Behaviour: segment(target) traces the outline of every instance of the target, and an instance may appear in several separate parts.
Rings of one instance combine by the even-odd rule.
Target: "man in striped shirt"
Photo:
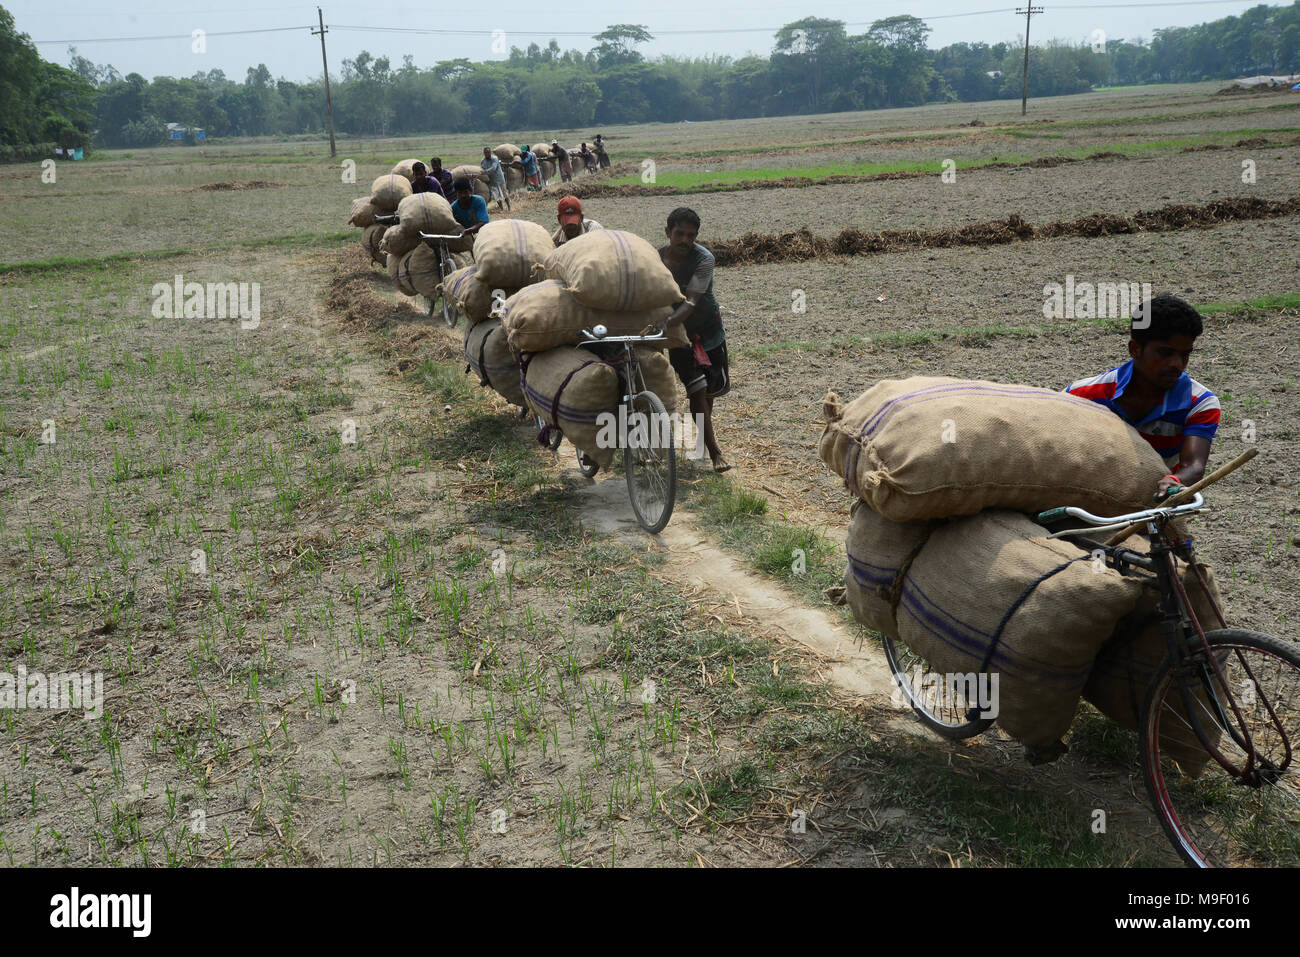
[[[1157,497],[1165,497],[1173,488],[1190,486],[1203,477],[1212,442],[1220,423],[1221,405],[1214,393],[1185,373],[1197,337],[1203,332],[1203,319],[1190,304],[1174,296],[1159,296],[1143,304],[1133,316],[1128,347],[1131,360],[1105,373],[1074,382],[1066,391],[1106,406],[1135,428],[1163,458],[1172,471],[1159,482]]]

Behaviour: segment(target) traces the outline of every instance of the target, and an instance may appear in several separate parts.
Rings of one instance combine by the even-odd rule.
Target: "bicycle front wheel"
[[[640,392],[633,396],[629,404],[629,434],[624,451],[624,466],[631,504],[638,521],[647,532],[655,535],[666,526],[674,507],[676,486],[676,469],[675,438],[671,420],[660,398],[652,392]]]
[[[982,718],[968,720],[967,715],[970,709],[979,707],[978,699],[966,698],[966,693],[954,686],[936,688],[933,682],[918,680],[931,673],[928,661],[915,653],[905,643],[882,634],[884,651],[898,690],[923,724],[943,737],[952,740],[968,738],[982,733],[995,723],[994,719]]]
[[[1164,830],[1183,860],[1195,867],[1238,866],[1300,866],[1300,676],[1300,651],[1292,644],[1256,632],[1228,629],[1206,632],[1206,638],[1223,678],[1207,666],[1192,663],[1185,679],[1192,706],[1188,707],[1172,659],[1164,661],[1150,682],[1139,726],[1141,762],[1147,789]],[[1210,755],[1194,727],[1198,726],[1232,769]]]

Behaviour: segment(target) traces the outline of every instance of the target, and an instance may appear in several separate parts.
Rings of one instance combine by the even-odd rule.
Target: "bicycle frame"
[[[1107,565],[1126,575],[1128,566],[1136,566],[1153,574],[1161,595],[1158,608],[1186,719],[1205,751],[1233,777],[1253,787],[1262,787],[1261,768],[1256,768],[1256,752],[1249,729],[1220,665],[1209,649],[1206,633],[1176,570],[1175,557],[1183,557],[1195,571],[1196,565],[1191,540],[1171,544],[1164,532],[1171,518],[1201,510],[1204,498],[1198,493],[1190,503],[1172,508],[1153,509],[1116,518],[1100,518],[1078,508],[1053,509],[1040,515],[1040,520],[1049,521],[1068,515],[1089,522],[1092,528],[1065,530],[1051,534],[1050,538],[1080,538],[1082,533],[1123,529],[1136,522],[1145,522],[1150,551],[1148,555],[1083,539],[1079,543],[1093,552],[1104,551]],[[1209,707],[1220,724],[1247,755],[1244,768],[1239,768],[1225,756],[1203,726],[1194,696],[1194,681],[1206,695],[1200,708]],[[1280,768],[1262,760],[1269,770],[1284,771],[1291,761],[1290,744],[1273,706],[1265,699],[1270,719],[1287,743],[1286,756]],[[1220,608],[1210,600],[1220,624],[1226,626]],[[1250,680],[1258,686],[1246,662],[1240,661]],[[1232,718],[1222,699],[1226,695]]]

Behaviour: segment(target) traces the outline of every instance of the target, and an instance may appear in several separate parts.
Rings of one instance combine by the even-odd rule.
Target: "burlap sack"
[[[506,300],[501,312],[512,346],[522,352],[540,352],[584,341],[581,330],[592,330],[597,323],[605,325],[610,335],[639,335],[648,327],[660,325],[673,311],[668,307],[637,312],[609,312],[587,308],[576,301],[559,280],[546,280],[523,288]],[[682,325],[678,324],[672,331],[666,345],[657,348],[685,347],[689,344]]]
[[[404,229],[401,225],[396,225],[387,228],[384,234],[381,248],[388,253],[404,256],[415,248],[420,242],[418,236],[412,238],[412,234]]]
[[[439,275],[437,253],[426,244],[420,243],[403,259],[403,268],[406,282],[418,293],[431,300],[438,299],[441,280]]]
[[[404,254],[399,257],[397,272],[395,278],[395,283],[400,292],[408,296],[415,296],[418,292],[413,284],[410,266],[410,261],[415,252],[411,251]]]
[[[374,223],[375,210],[368,197],[361,197],[352,201],[348,220],[348,224],[361,228],[366,228]]]
[[[667,412],[674,412],[677,406],[678,380],[672,366],[663,352],[636,345],[633,349],[640,365],[646,389],[659,397]]]
[[[414,164],[422,161],[418,159],[412,158],[403,160],[396,164],[392,168],[391,173],[405,177],[408,181],[412,180],[414,176]]]
[[[547,277],[563,281],[577,302],[594,309],[629,311],[675,306],[685,298],[672,275],[652,245],[634,234],[619,230],[602,229],[583,234],[555,249],[546,260],[544,270]]]
[[[892,521],[906,521],[974,514],[986,508],[1011,508],[1028,512],[1073,504],[1100,515],[1122,514],[1150,505],[1158,480],[1166,471],[1162,459],[1138,433],[1105,407],[1087,400],[1035,387],[946,378],[919,377],[902,380],[883,380],[844,407],[833,393],[827,396],[825,411],[828,423],[818,446],[823,463],[845,480],[849,490]]]
[[[474,248],[475,261],[479,268],[477,279],[496,287],[523,287],[534,281],[533,266],[543,263],[554,247],[549,232],[543,227],[530,221],[514,219],[501,219],[488,223],[479,230]]]
[[[597,441],[602,413],[616,413],[619,399],[619,382],[615,369],[581,349],[559,348],[527,357],[523,379],[524,396],[530,408],[548,424],[558,426],[573,445],[606,468],[612,463],[614,447],[602,448]]]
[[[1082,695],[1101,712],[1131,730],[1138,730],[1138,716],[1145,700],[1148,686],[1156,671],[1169,653],[1157,607],[1159,590],[1153,587],[1145,589],[1135,609],[1118,622],[1111,638],[1099,652]],[[1200,773],[1210,757],[1183,717],[1185,713],[1176,690],[1165,699],[1174,706],[1175,714],[1165,714],[1161,720],[1161,751],[1178,761],[1184,772],[1193,777]],[[1209,632],[1223,627],[1213,609],[1210,599],[1222,610],[1222,597],[1210,566],[1198,563],[1209,589],[1203,589],[1191,567],[1185,567],[1182,580],[1202,629]],[[1125,543],[1126,547],[1145,554],[1148,550],[1147,541],[1135,536]],[[1214,721],[1203,720],[1202,725],[1216,744],[1220,736]]]
[[[459,165],[451,169],[453,180],[464,178],[470,181],[471,189],[473,193],[486,199],[490,198],[489,178],[479,165]]]
[[[492,388],[514,405],[524,407],[525,401],[521,385],[519,365],[516,355],[508,346],[499,321],[491,320],[472,325],[467,330],[464,342],[464,352],[469,370],[479,377],[480,383]]]
[[[492,149],[493,154],[504,164],[518,159],[521,154],[521,150],[519,146],[509,143],[500,145]]]
[[[997,724],[1033,749],[1051,745],[1068,730],[1097,653],[1112,633],[1118,620],[1137,606],[1142,585],[1094,563],[1089,555],[1070,543],[1046,538],[1044,530],[1021,513],[992,510],[936,528],[904,574],[897,614],[899,638],[930,663],[930,671],[942,674],[978,674],[992,645],[989,673],[998,675]]]
[[[499,292],[502,302],[517,290],[499,287],[495,289],[488,285],[477,281],[478,268],[475,264],[453,272],[446,280],[445,287],[448,297],[471,324],[484,321],[489,318],[495,292]]]
[[[389,278],[396,284],[398,279],[398,273],[401,261],[401,257],[389,252],[386,256],[386,267]]]
[[[386,266],[386,256],[381,247],[383,237],[387,227],[379,224],[375,224],[365,228],[362,240],[362,247],[375,263],[381,266]]]
[[[863,625],[884,635],[897,638],[899,634],[896,607],[901,591],[902,577],[939,523],[892,523],[857,499],[851,510],[852,518],[846,542],[847,565],[845,580],[847,602],[856,620]]]
[[[428,192],[411,195],[401,200],[397,208],[401,228],[417,243],[421,232],[444,235],[461,233],[461,228],[452,214],[448,201],[441,196]]]
[[[409,179],[400,175],[390,173],[382,175],[373,181],[370,199],[370,203],[378,214],[388,215],[396,211],[401,200],[412,195],[411,185]]]

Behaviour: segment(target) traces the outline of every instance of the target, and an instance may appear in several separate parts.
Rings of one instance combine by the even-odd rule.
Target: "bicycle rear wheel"
[[[633,436],[627,442],[624,451],[624,465],[631,504],[638,521],[647,532],[655,535],[666,526],[674,507],[676,486],[676,454],[672,423],[660,398],[652,392],[640,392],[630,397],[628,418]],[[640,433],[635,424],[643,424],[646,430]]]
[[[979,706],[978,700],[970,700],[955,687],[940,689],[945,693],[934,694],[934,683],[916,679],[931,674],[928,661],[915,653],[904,643],[887,635],[881,635],[886,657],[898,689],[924,725],[945,738],[955,740],[972,737],[982,733],[995,723],[994,719],[980,718],[968,721],[967,715],[970,708]]]
[[[1160,665],[1148,689],[1139,727],[1141,761],[1147,789],[1164,830],[1183,860],[1195,867],[1236,866],[1300,866],[1300,674],[1300,653],[1294,645],[1256,632],[1228,629],[1207,632],[1206,639],[1223,675],[1222,681],[1209,669],[1194,665],[1187,679],[1195,719],[1228,762],[1245,775],[1232,773],[1210,755],[1193,729],[1171,658]],[[1233,701],[1241,714],[1241,720],[1234,714]]]
[[[439,295],[441,314],[443,320],[449,328],[453,328],[459,323],[459,313],[455,306],[450,301],[445,291],[440,287]],[[440,253],[440,282],[445,284],[446,280],[456,269],[455,264],[446,252],[445,247]]]

